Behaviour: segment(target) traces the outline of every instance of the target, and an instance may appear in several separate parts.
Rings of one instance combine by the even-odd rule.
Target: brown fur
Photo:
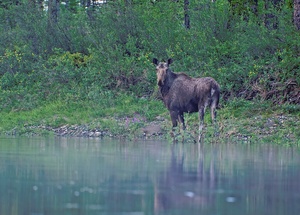
[[[203,127],[204,115],[206,107],[211,107],[211,118],[214,123],[216,119],[216,109],[219,103],[220,92],[220,88],[218,83],[214,79],[210,77],[198,78],[193,78],[183,73],[176,73],[172,72],[169,66],[172,62],[171,58],[166,62],[159,62],[155,57],[152,62],[156,65],[157,79],[157,83],[159,87],[165,105],[169,111],[171,117],[173,128],[177,127],[178,121],[182,123],[184,130],[185,128],[184,118],[183,114],[188,113],[199,112],[200,125],[199,126],[199,138]]]

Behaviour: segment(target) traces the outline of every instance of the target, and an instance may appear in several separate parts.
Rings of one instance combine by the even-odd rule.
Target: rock
[[[265,122],[264,127],[269,128],[277,127],[275,126],[278,124],[275,123],[273,119],[269,118],[268,117],[266,124]]]
[[[94,137],[98,137],[102,136],[102,133],[98,131],[97,131],[95,132],[94,133]]]
[[[158,116],[156,118],[157,121],[164,121],[165,120],[164,117]]]
[[[158,135],[162,134],[162,129],[160,125],[152,124],[147,126],[143,128],[142,127],[142,131],[144,135],[144,136],[149,137],[149,136]]]

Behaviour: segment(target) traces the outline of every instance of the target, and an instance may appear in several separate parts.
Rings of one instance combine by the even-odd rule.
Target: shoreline
[[[218,135],[217,140],[214,140],[214,130],[211,123],[205,123],[204,135],[205,135],[206,142],[235,143],[272,143],[281,145],[296,146],[300,146],[300,133],[299,128],[300,124],[300,120],[298,116],[287,114],[279,114],[275,113],[267,116],[258,115],[242,120],[238,120],[234,118],[230,119],[221,119],[218,122]],[[112,130],[117,128],[105,129],[98,128],[94,123],[79,125],[69,125],[67,124],[56,127],[41,125],[34,125],[21,127],[17,127],[9,131],[2,132],[2,135],[7,136],[46,136],[71,137],[96,138],[110,138],[134,140],[135,139],[161,139],[171,140],[170,135],[171,123],[168,118],[158,117],[153,121],[148,121],[142,124],[138,124],[135,129],[130,128],[126,122],[126,120],[121,120],[118,118],[113,119],[119,130],[117,132]],[[197,135],[197,121],[191,120],[187,125],[187,133],[196,137]],[[133,121],[131,127],[135,125]]]

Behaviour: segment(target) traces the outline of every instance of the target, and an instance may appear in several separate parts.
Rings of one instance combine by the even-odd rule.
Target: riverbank
[[[127,97],[124,101],[120,102],[116,105],[107,107],[99,107],[84,103],[67,105],[63,103],[49,104],[43,107],[29,111],[20,111],[1,112],[1,124],[0,129],[1,135],[47,136],[48,135],[73,137],[100,138],[149,139],[168,139],[171,126],[171,122],[169,118],[168,112],[163,106],[161,101],[149,99],[144,99],[137,101],[133,98]],[[215,131],[210,122],[210,115],[207,111],[205,118],[205,127],[204,134],[206,142],[252,143],[271,143],[283,145],[300,145],[300,109],[298,105],[287,105],[275,106],[267,102],[257,102],[242,100],[234,100],[222,105],[218,112],[218,137],[214,135]],[[187,132],[188,136],[197,137],[198,127],[198,114],[185,114],[185,118],[187,125]]]

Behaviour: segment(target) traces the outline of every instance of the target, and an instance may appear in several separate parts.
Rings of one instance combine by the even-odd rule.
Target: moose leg
[[[211,113],[212,123],[214,127],[215,132],[214,130],[214,133],[216,137],[218,134],[218,130],[216,121],[217,113],[216,107],[213,103],[211,107]]]
[[[182,142],[185,142],[187,139],[187,141],[191,141],[195,143],[197,142],[194,136],[195,135],[193,135],[188,131],[186,131],[186,125],[184,119],[184,113],[182,112],[180,112],[178,117],[179,121],[182,125],[182,128],[183,130],[181,134],[182,134]]]
[[[202,132],[204,124],[204,117],[205,109],[204,107],[200,107],[199,110],[199,134],[198,141],[200,144],[202,137]]]
[[[182,132],[180,129],[180,132],[182,136],[182,142],[184,142],[184,135],[186,127],[184,120],[184,116],[183,112],[179,112],[178,119],[179,121],[182,125]]]
[[[211,108],[211,113],[212,123],[216,123],[216,118],[217,114],[216,109],[213,105]]]
[[[184,120],[184,116],[182,112],[180,113],[179,113],[178,117],[179,121],[182,125],[182,129],[185,130],[186,128]]]
[[[172,127],[171,136],[172,137],[174,142],[176,141],[176,139],[175,130],[178,124],[178,123],[177,121],[179,116],[177,111],[170,111],[170,115],[172,123]]]

